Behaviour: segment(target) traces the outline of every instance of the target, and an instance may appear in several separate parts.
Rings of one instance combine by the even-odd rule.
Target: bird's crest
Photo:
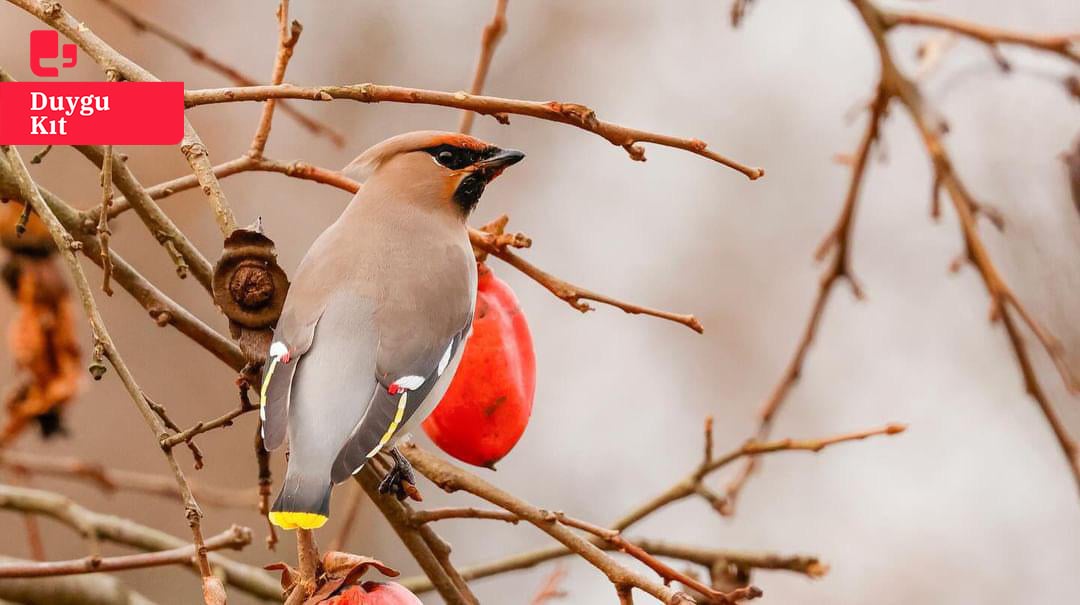
[[[389,138],[369,148],[342,169],[342,173],[349,177],[362,182],[367,180],[381,164],[398,154],[416,151],[446,144],[457,147],[481,151],[492,146],[469,135],[452,132],[430,130],[432,131],[417,131],[406,133]]]

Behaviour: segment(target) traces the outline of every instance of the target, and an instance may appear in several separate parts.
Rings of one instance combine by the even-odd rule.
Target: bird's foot
[[[388,451],[394,459],[394,465],[380,483],[378,489],[381,494],[393,493],[398,500],[402,501],[407,497],[418,502],[422,501],[422,497],[416,486],[411,464],[395,447]]]

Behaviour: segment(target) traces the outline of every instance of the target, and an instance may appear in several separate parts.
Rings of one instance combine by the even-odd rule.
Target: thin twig
[[[1073,376],[1058,340],[1040,325],[1013,292],[997,269],[978,232],[977,217],[979,205],[960,180],[944,147],[936,114],[928,107],[917,84],[905,76],[896,65],[885,37],[889,28],[897,22],[896,14],[883,11],[867,0],[850,0],[872,36],[879,57],[882,85],[890,96],[896,98],[908,112],[921,136],[928,156],[933,164],[935,179],[948,193],[958,217],[969,260],[977,270],[988,292],[991,308],[990,319],[1000,319],[1006,331],[1028,393],[1036,402],[1051,428],[1072,474],[1077,487],[1080,492],[1080,449],[1058,416],[1039,382],[1017,325],[1011,314],[1015,311],[1036,337],[1057,368],[1066,387],[1074,393],[1080,390],[1080,381]],[[1025,43],[1001,31],[994,31],[992,37],[1004,42]],[[975,30],[964,31],[950,27],[959,33],[975,36]],[[938,26],[956,25],[952,22],[938,20]]]
[[[182,443],[189,443],[195,436],[218,428],[231,426],[233,422],[237,417],[257,409],[250,401],[242,401],[238,407],[212,420],[198,422],[193,426],[162,439],[161,444],[163,448],[170,449]]]
[[[535,281],[575,309],[586,313],[594,308],[584,301],[591,301],[615,307],[629,314],[641,314],[651,316],[681,324],[700,334],[704,331],[703,327],[694,315],[674,313],[625,302],[572,284],[540,269],[506,248],[488,247],[486,243],[471,237],[474,244],[514,267]]]
[[[546,576],[540,588],[531,600],[530,605],[547,605],[550,601],[564,597],[567,593],[561,588],[562,582],[567,574],[566,567],[561,563],[555,565],[551,572]]]
[[[271,84],[276,85],[283,81],[287,66],[292,56],[302,30],[301,24],[295,20],[289,23],[288,16],[289,0],[280,0],[276,15],[279,27],[279,44],[272,73]],[[262,156],[271,130],[276,100],[270,99],[264,103],[259,123],[248,152],[249,156],[257,158]]]
[[[0,451],[0,468],[5,468],[22,475],[53,477],[84,482],[108,494],[127,492],[151,495],[181,502],[180,493],[174,480],[166,476],[106,467],[100,464],[73,457],[47,456],[11,450]],[[230,489],[208,486],[189,481],[192,491],[202,504],[217,507],[251,509],[253,489]]]
[[[495,49],[505,32],[507,27],[506,15],[508,0],[495,0],[494,13],[490,22],[486,24],[482,32],[480,53],[478,57],[470,90],[470,95],[479,95],[483,90]],[[469,134],[472,129],[475,113],[463,109],[458,129],[461,133]]]
[[[147,403],[166,428],[175,433],[182,432],[179,427],[169,416],[165,408],[148,397],[144,393]],[[194,459],[194,467],[197,471],[203,468],[203,456],[201,451],[195,442],[190,440],[185,442],[191,452]],[[167,433],[165,436],[159,437],[159,443],[168,437]],[[162,446],[167,452],[172,453],[169,449]]]
[[[941,15],[909,11],[899,11],[885,10],[874,8],[886,30],[899,25],[918,26],[947,30],[976,40],[993,47],[999,44],[1017,45],[1057,54],[1075,63],[1080,63],[1080,51],[1076,50],[1080,42],[1080,32],[1060,35],[1039,35],[970,23],[970,22]]]
[[[463,490],[513,513],[547,534],[587,561],[600,571],[616,586],[631,586],[641,590],[670,605],[693,602],[686,594],[656,583],[623,566],[597,546],[559,523],[552,514],[535,507],[487,482],[422,450],[412,443],[407,443],[398,447],[418,471],[446,492]]]
[[[488,510],[471,507],[449,507],[444,508],[415,511],[411,516],[411,520],[417,524],[422,524],[451,519],[483,519],[504,521],[515,525],[520,521],[520,517],[513,513],[502,510]]]
[[[109,213],[112,201],[112,177],[113,149],[111,145],[106,145],[104,149],[104,156],[101,172],[101,184],[103,192],[99,220],[97,224],[97,233],[100,249],[101,266],[103,271],[102,291],[109,296],[114,295],[110,284],[113,270],[109,249],[109,239],[111,234],[108,221]]]
[[[644,161],[644,150],[638,143],[650,143],[688,151],[731,168],[753,180],[764,176],[764,169],[747,166],[710,150],[705,142],[698,139],[683,138],[626,127],[598,119],[593,110],[583,105],[571,103],[530,101],[439,91],[366,83],[357,85],[303,87],[290,84],[190,90],[185,93],[186,107],[223,103],[292,98],[319,101],[344,99],[367,103],[387,102],[434,105],[471,111],[481,114],[494,116],[502,122],[508,122],[507,114],[526,116],[569,125],[595,134],[626,150],[633,160]]]
[[[31,157],[30,163],[33,165],[41,164],[45,158],[52,149],[54,145],[46,145],[40,150]]]
[[[27,512],[47,516],[77,531],[84,536],[127,546],[145,551],[157,551],[181,548],[191,544],[163,532],[114,515],[99,513],[86,509],[64,496],[47,491],[17,487],[0,484],[0,510]],[[264,599],[275,599],[280,601],[280,585],[275,579],[260,569],[236,562],[219,555],[210,555],[210,561],[216,571],[223,573],[226,582],[240,590]],[[186,565],[198,571],[198,563],[191,561]]]
[[[742,600],[749,600],[762,596],[762,591],[756,587],[751,586],[733,593],[726,593],[716,590],[700,581],[665,564],[639,546],[628,541],[621,536],[620,532],[608,529],[559,513],[554,513],[555,518],[562,524],[587,532],[608,542],[616,549],[636,559],[660,575],[666,585],[672,582],[678,582],[704,596],[707,603],[715,603],[726,605]]]
[[[21,578],[55,576],[118,571],[181,564],[190,566],[195,556],[194,545],[187,545],[174,549],[139,554],[102,558],[88,557],[64,561],[6,563],[0,560],[0,578]],[[226,549],[239,550],[251,543],[252,538],[250,529],[234,525],[230,529],[205,540],[205,550],[210,551]]]
[[[623,531],[657,510],[673,502],[698,494],[705,477],[739,459],[773,453],[789,451],[807,451],[816,453],[830,446],[842,443],[860,440],[880,435],[889,436],[902,433],[906,427],[900,424],[890,424],[885,426],[819,439],[799,440],[785,439],[768,442],[748,441],[740,447],[717,458],[703,460],[692,472],[669,488],[639,506],[613,523],[610,527],[617,531]]]
[[[169,29],[137,14],[114,0],[97,0],[112,11],[129,22],[135,30],[153,35],[184,52],[195,63],[200,64],[224,76],[237,85],[245,86],[256,85],[258,82],[238,69],[215,57],[204,49],[184,39]],[[281,103],[282,110],[313,135],[326,137],[338,148],[344,147],[345,142],[344,136],[326,123],[309,116],[298,110],[290,103]]]

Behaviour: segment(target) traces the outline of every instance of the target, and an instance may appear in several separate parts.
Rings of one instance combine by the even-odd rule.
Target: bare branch
[[[44,578],[8,579],[0,583],[0,597],[3,603],[22,603],[32,605],[155,605],[152,601],[127,587],[114,576],[103,574]],[[17,561],[19,560],[2,557],[0,561]]]
[[[748,441],[740,447],[715,459],[705,459],[686,477],[616,521],[610,526],[617,531],[623,531],[664,506],[699,493],[698,489],[708,475],[738,459],[785,451],[807,451],[816,453],[830,446],[851,441],[856,441],[879,435],[895,435],[903,432],[906,427],[900,424],[891,424],[881,427],[819,439],[801,440],[786,439],[768,442]]]
[[[640,161],[645,160],[644,151],[637,143],[650,143],[684,150],[709,159],[740,172],[752,180],[764,176],[764,169],[747,166],[710,150],[705,142],[698,139],[681,138],[622,126],[598,119],[593,110],[583,105],[553,101],[541,102],[472,95],[462,92],[448,92],[366,83],[357,85],[304,87],[289,84],[194,90],[185,92],[185,104],[189,107],[220,103],[292,98],[319,101],[344,99],[367,103],[388,102],[433,105],[468,110],[485,115],[491,115],[505,122],[507,114],[521,115],[574,126],[597,135],[626,150],[632,159]]]
[[[425,574],[431,585],[448,605],[471,605],[458,586],[450,576],[450,570],[436,557],[429,544],[424,540],[419,531],[410,521],[407,505],[379,493],[378,488],[380,480],[373,459],[355,477],[372,502],[376,505]]]
[[[192,544],[174,549],[140,554],[102,558],[88,557],[65,561],[6,563],[0,560],[0,578],[21,578],[55,576],[107,572],[173,565],[191,565],[196,553]],[[205,540],[205,550],[210,551],[226,549],[240,550],[251,543],[252,538],[250,529],[234,525],[228,530]]]
[[[300,23],[293,20],[290,26],[288,18],[288,0],[280,0],[276,15],[279,23],[279,45],[273,69],[271,84],[276,85],[283,81],[287,66],[292,56],[302,30]],[[265,102],[258,126],[248,152],[249,156],[257,158],[262,156],[272,125],[274,111],[277,101],[271,98]]]
[[[410,443],[399,447],[416,469],[442,489],[449,492],[464,490],[513,513],[547,534],[587,561],[604,574],[616,587],[629,586],[639,589],[670,605],[694,602],[687,595],[663,585],[654,583],[637,573],[621,565],[601,549],[564,526],[550,513],[537,508],[515,497],[493,485],[418,448],[415,444]]]
[[[100,210],[100,217],[97,223],[97,235],[100,248],[100,256],[103,275],[102,290],[107,296],[112,296],[113,292],[110,284],[113,270],[109,249],[109,238],[111,234],[108,222],[109,213],[112,202],[112,177],[113,152],[112,145],[104,146],[104,155],[101,172],[102,200]]]
[[[886,29],[901,25],[928,27],[950,31],[983,43],[993,48],[1000,44],[1019,45],[1059,55],[1075,63],[1080,63],[1080,52],[1076,49],[1080,41],[1080,33],[1057,35],[1038,35],[988,26],[984,26],[945,16],[911,11],[891,11],[876,9]]]
[[[545,605],[555,599],[563,598],[567,593],[561,589],[561,585],[566,575],[566,570],[565,566],[561,564],[557,564],[551,572],[545,579],[540,589],[531,600],[530,605]]]
[[[492,19],[483,29],[480,53],[478,57],[470,90],[470,94],[475,95],[481,94],[494,53],[495,49],[505,32],[507,25],[506,15],[508,0],[495,0],[495,7]],[[463,110],[458,129],[462,133],[467,134],[471,132],[475,114],[471,111]]]
[[[0,509],[31,513],[47,516],[77,531],[81,534],[146,551],[170,550],[190,546],[182,540],[160,531],[122,518],[90,511],[61,495],[45,491],[11,486],[0,484]],[[280,586],[278,582],[262,570],[230,560],[219,555],[210,555],[209,559],[214,568],[224,574],[225,581],[240,590],[264,599],[280,599]],[[197,570],[197,565],[191,561],[188,566]]]
[[[119,469],[108,468],[98,463],[86,461],[75,457],[47,456],[11,450],[0,451],[0,468],[6,468],[18,474],[54,477],[84,482],[110,494],[121,491],[151,495],[182,502],[181,495],[174,480],[166,476]],[[203,504],[220,507],[251,509],[255,492],[251,489],[227,489],[190,482],[191,490]]]
[[[1037,378],[1019,330],[1010,313],[1016,312],[1038,339],[1056,366],[1066,387],[1073,393],[1080,391],[1080,382],[1073,376],[1058,342],[1034,318],[1011,290],[993,262],[979,234],[976,221],[979,205],[960,180],[944,147],[936,115],[927,106],[918,86],[899,70],[888,47],[886,34],[896,15],[882,11],[868,0],[851,0],[872,36],[879,55],[883,88],[900,102],[910,115],[923,140],[924,146],[935,171],[935,178],[948,193],[958,217],[969,260],[976,267],[990,297],[992,319],[1002,319],[1028,393],[1038,404],[1056,438],[1079,490],[1080,486],[1080,449],[1057,415]],[[993,36],[1004,36],[1004,32],[996,31]],[[1021,43],[1013,37],[1007,41]]]
[[[136,31],[149,33],[184,52],[192,61],[222,75],[237,85],[245,86],[256,85],[258,82],[238,69],[215,57],[204,49],[184,39],[167,28],[137,14],[114,0],[98,0],[110,10],[129,22]],[[291,103],[281,103],[282,110],[313,135],[326,137],[338,148],[344,147],[345,139],[343,135],[328,125],[297,110]]]

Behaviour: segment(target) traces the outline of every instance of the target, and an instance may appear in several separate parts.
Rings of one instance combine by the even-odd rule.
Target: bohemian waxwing
[[[269,516],[273,523],[285,529],[321,527],[328,519],[331,488],[360,470],[367,460],[422,421],[442,397],[453,376],[471,328],[476,293],[477,273],[465,222],[489,182],[525,155],[517,150],[505,150],[461,134],[423,130],[396,136],[371,147],[343,171],[363,181],[363,187],[335,222],[318,237],[296,271],[264,366],[261,393],[264,443],[269,451],[279,447],[288,435],[290,451],[285,481]],[[400,481],[412,481],[408,462],[392,448],[395,464],[379,489],[405,495]]]

